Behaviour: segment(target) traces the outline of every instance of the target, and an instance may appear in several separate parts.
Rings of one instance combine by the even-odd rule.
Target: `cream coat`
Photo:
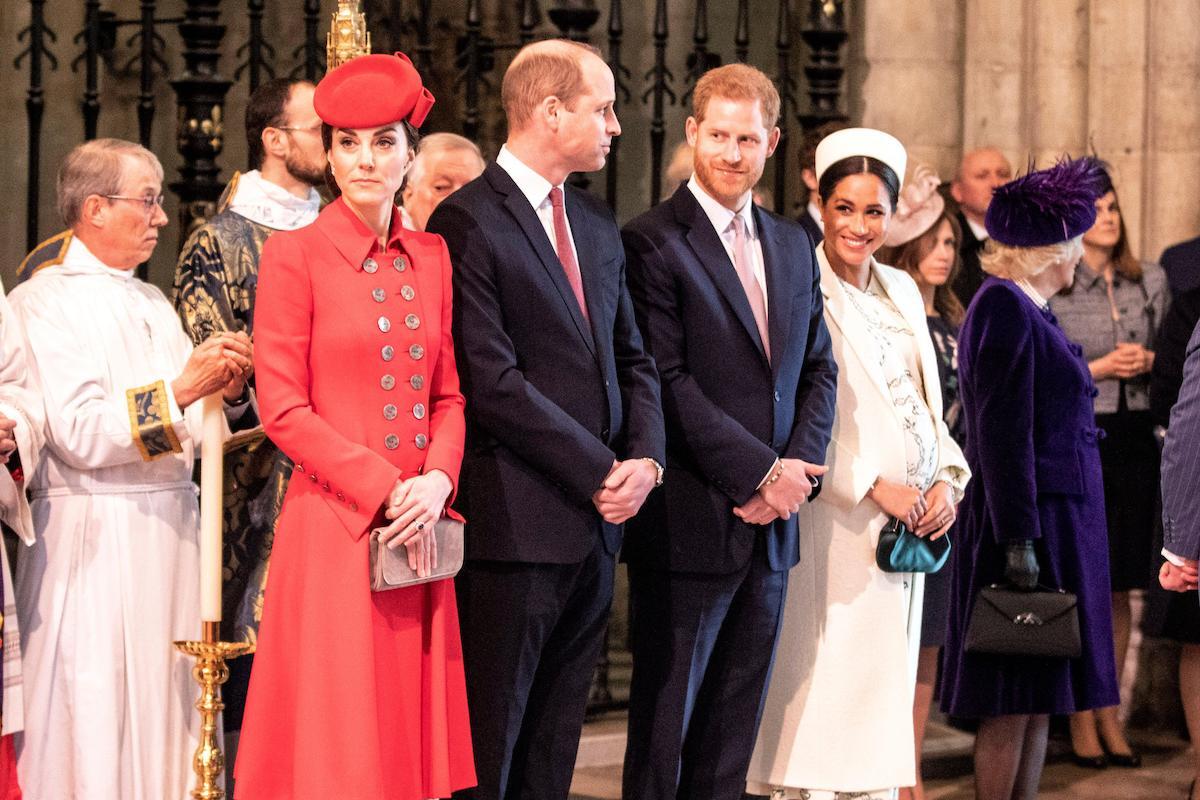
[[[817,248],[825,315],[839,369],[837,405],[822,494],[800,510],[801,560],[791,571],[783,623],[761,725],[748,779],[751,792],[766,794],[774,787],[845,791],[870,791],[914,784],[915,776],[912,708],[923,592],[923,576],[884,573],[874,563],[874,549],[887,515],[865,495],[878,476],[902,483],[906,476],[905,447],[900,423],[883,377],[855,347],[870,340],[866,326],[848,302],[845,291],[831,269],[822,247]],[[947,480],[959,500],[969,474],[963,454],[944,426],[936,358],[928,332],[923,303],[914,281],[904,272],[872,262],[873,274],[916,333],[925,398],[939,430],[939,464],[934,480]]]

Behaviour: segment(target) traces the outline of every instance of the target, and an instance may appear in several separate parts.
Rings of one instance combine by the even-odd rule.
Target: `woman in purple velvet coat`
[[[1082,253],[1081,236],[1094,223],[1098,168],[1091,159],[1081,159],[1029,174],[997,189],[985,220],[991,239],[981,262],[990,275],[969,306],[959,337],[960,396],[966,421],[967,459],[974,476],[960,508],[959,539],[952,553],[954,582],[944,660],[943,709],[953,716],[980,720],[975,752],[976,794],[980,800],[1024,800],[1036,797],[1046,746],[1048,716],[1108,706],[1119,701],[1114,666],[1104,497],[1092,401],[1095,389],[1080,348],[1068,340],[1048,307],[1048,299],[1070,284]],[[964,644],[968,621],[980,588],[1006,582],[1026,589],[1040,584],[1077,593],[1083,649],[1079,659],[1024,658],[965,653]]]

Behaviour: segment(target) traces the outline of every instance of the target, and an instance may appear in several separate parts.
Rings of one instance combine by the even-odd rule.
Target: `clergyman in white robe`
[[[44,416],[41,397],[35,377],[29,367],[24,336],[0,286],[0,415],[17,423],[13,433],[18,448],[5,465],[0,465],[0,519],[13,530],[24,545],[32,545],[36,538],[26,490],[25,476],[32,476],[37,467],[43,442]],[[19,622],[16,606],[12,571],[5,547],[0,546],[0,566],[3,584],[3,647],[2,680],[3,688],[1,736],[7,736],[22,730],[24,716],[22,667],[19,634]]]
[[[29,798],[107,800],[185,800],[199,725],[189,659],[174,650],[172,641],[200,638],[198,495],[191,478],[201,430],[201,403],[180,411],[170,388],[193,350],[170,303],[158,289],[134,277],[132,270],[113,269],[100,262],[78,238],[72,239],[61,263],[45,267],[10,294],[11,304],[25,331],[44,395],[47,447],[33,481],[32,515],[37,539],[17,564],[16,586],[25,664],[25,731],[18,743],[19,778]]]

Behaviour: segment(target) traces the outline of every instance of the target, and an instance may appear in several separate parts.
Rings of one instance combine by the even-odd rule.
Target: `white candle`
[[[221,392],[217,392],[203,398],[203,427],[201,449],[200,546],[201,616],[202,621],[217,622],[221,620],[222,593],[223,463],[224,404]]]

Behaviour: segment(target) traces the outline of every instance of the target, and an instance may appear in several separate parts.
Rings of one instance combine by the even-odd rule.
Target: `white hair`
[[[486,164],[479,146],[467,138],[452,133],[440,132],[427,135],[421,139],[420,146],[408,174],[407,179],[410,185],[419,182],[426,160],[434,154],[453,151],[467,151],[472,153],[478,161],[478,165],[481,172]]]

